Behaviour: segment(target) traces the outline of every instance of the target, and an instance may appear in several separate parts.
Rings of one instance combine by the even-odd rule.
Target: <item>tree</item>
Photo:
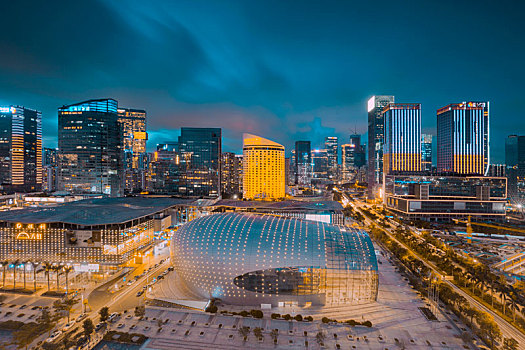
[[[99,310],[100,320],[100,322],[104,322],[108,319],[109,315],[109,309],[106,305]]]
[[[50,272],[52,271],[53,267],[51,263],[45,262],[44,264],[44,268],[46,276],[47,276],[48,292],[50,291]]]
[[[504,337],[502,350],[518,350],[519,345],[518,341],[513,338],[505,338]]]
[[[324,343],[325,337],[324,333],[320,330],[316,335],[315,338],[317,343],[320,344]]]
[[[70,314],[71,310],[78,300],[72,297],[70,298],[66,296],[61,300],[56,300],[53,304],[53,308],[57,311],[55,312],[60,313],[62,311],[66,311],[67,313],[68,323],[70,320]]]
[[[494,341],[501,339],[501,332],[497,324],[492,317],[488,314],[484,312],[479,312],[477,319],[482,334],[490,339],[491,343],[491,348],[494,348]]]
[[[68,294],[68,275],[73,269],[73,267],[71,266],[64,266],[63,270],[65,274],[66,284],[66,294]]]
[[[472,329],[473,323],[473,318],[476,316],[477,312],[476,310],[468,306],[464,308],[462,312],[465,316],[466,317],[468,317],[470,321],[470,326]]]
[[[256,338],[259,339],[263,337],[262,332],[262,328],[258,327],[257,327],[255,328],[254,328],[253,332]]]
[[[13,290],[16,290],[16,279],[17,265],[19,264],[19,260],[17,260],[14,262],[13,279]]]
[[[86,337],[90,338],[90,337],[94,330],[94,326],[92,320],[88,318],[89,319],[85,319],[82,325],[83,329],[83,332]]]
[[[34,329],[29,327],[22,327],[24,328],[19,330],[15,332],[14,331],[13,338],[14,342],[17,346],[19,348],[24,348],[27,350],[29,345],[31,344],[34,338],[33,336],[34,332]],[[31,324],[35,325],[34,323]]]
[[[238,331],[243,338],[243,342],[246,342],[247,340],[247,338],[250,332],[250,328],[246,326],[243,326],[239,328]]]
[[[55,271],[56,275],[56,283],[57,293],[59,293],[59,279],[60,271],[62,268],[61,264],[56,266],[54,266],[53,269]]]
[[[3,281],[2,288],[5,289],[6,270],[9,264],[9,262],[7,261],[2,261],[2,264],[1,262],[3,269]]]
[[[274,344],[277,344],[278,336],[279,334],[277,329],[272,329],[270,333],[270,335],[273,340]]]
[[[143,306],[139,306],[135,307],[134,313],[136,317],[143,317],[145,314],[145,307]]]

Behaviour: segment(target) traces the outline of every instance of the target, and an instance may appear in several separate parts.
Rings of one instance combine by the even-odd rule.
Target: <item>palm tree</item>
[[[44,263],[45,273],[47,277],[48,291],[49,292],[50,290],[50,272],[52,271],[53,267],[51,263],[46,262]]]
[[[3,269],[3,281],[2,288],[5,289],[6,270],[8,266],[9,262],[9,261],[6,260],[1,262]]]
[[[63,269],[65,274],[66,284],[66,296],[68,293],[68,275],[73,269],[73,267],[68,265],[65,265]]]
[[[505,312],[507,300],[507,295],[503,292],[500,293],[502,302],[502,307],[503,315],[505,315]]]
[[[59,279],[60,271],[62,267],[61,265],[56,265],[53,269],[56,273],[56,282],[57,294],[59,291]]]
[[[19,260],[17,260],[14,262],[13,279],[13,290],[16,290],[16,275],[17,265],[19,264]]]
[[[26,287],[26,269],[27,265],[26,267],[27,262],[21,262],[21,266],[23,266],[23,286],[24,286],[23,288],[25,291]]]
[[[36,273],[36,271],[38,264],[34,262],[30,262],[32,266],[33,270],[33,276],[34,288],[34,292],[36,292],[37,287],[36,276],[37,271]]]

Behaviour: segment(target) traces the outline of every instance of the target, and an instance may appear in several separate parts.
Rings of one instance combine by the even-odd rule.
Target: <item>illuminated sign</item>
[[[136,132],[133,134],[133,138],[139,140],[147,140],[148,138],[148,136],[146,132]]]
[[[375,96],[371,97],[368,101],[368,112],[370,112],[373,108],[374,110],[375,104]]]
[[[12,107],[0,107],[0,113],[14,113],[12,114],[16,113],[16,108]]]
[[[21,232],[16,235],[16,239],[19,240],[42,240],[43,236],[42,237],[42,233],[38,233],[34,232],[30,233],[25,232]]]

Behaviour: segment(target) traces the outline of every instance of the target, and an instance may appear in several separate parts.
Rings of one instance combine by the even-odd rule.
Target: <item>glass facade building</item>
[[[117,101],[112,99],[97,99],[64,106],[58,109],[58,129],[59,163],[58,184],[59,190],[64,190],[73,193],[103,193],[114,197],[124,195],[124,170],[122,156],[122,135],[120,125],[118,121],[118,110]]]
[[[382,174],[383,168],[383,152],[384,134],[383,109],[390,103],[394,103],[395,99],[394,96],[381,95],[379,96],[372,96],[368,101],[368,193],[369,197],[374,198],[376,194],[377,185],[382,183],[383,178]]]
[[[181,159],[181,173],[183,184],[180,188],[180,194],[188,196],[198,196],[215,197],[220,196],[221,182],[220,178],[222,147],[222,134],[220,128],[194,128],[182,127],[178,141]]]
[[[309,186],[311,183],[312,175],[313,171],[312,166],[311,143],[310,141],[295,141],[295,152],[296,184],[303,186]]]
[[[266,199],[270,200],[281,199],[285,197],[285,150],[284,146],[270,140],[254,135],[248,134],[244,134],[243,141],[243,199]]]
[[[0,184],[2,192],[7,193],[11,193],[16,191],[23,192],[27,192],[40,191],[42,187],[42,137],[41,112],[20,106],[9,106],[5,107],[0,107]]]
[[[422,164],[422,171],[429,173],[432,171],[432,135],[428,134],[422,134],[421,138],[421,142]]]
[[[120,124],[122,136],[122,144],[124,168],[124,172],[125,190],[128,192],[139,191],[145,188],[145,172],[147,164],[146,143],[148,136],[146,130],[146,111],[137,109],[123,108],[118,108],[118,120]]]
[[[378,282],[378,271],[375,253],[371,240],[365,232],[319,222],[266,215],[227,213],[202,217],[185,224],[174,233],[171,244],[171,260],[182,284],[193,294],[209,299],[216,298],[227,304],[248,305],[295,303],[301,306],[312,305],[339,305],[368,303],[377,300]]]
[[[338,176],[338,166],[339,162],[338,151],[339,146],[338,145],[338,137],[325,137],[325,147],[328,160],[328,177],[331,179],[336,179]]]
[[[384,131],[383,170],[384,175],[421,172],[421,104],[390,103],[383,110]]]
[[[313,174],[313,178],[318,179],[329,179],[330,165],[329,151],[325,149],[316,149],[312,151],[312,160]]]
[[[231,152],[222,152],[221,171],[221,186],[222,188],[221,193],[223,197],[228,196],[240,195],[243,191],[242,183],[243,165],[243,155],[236,155]]]
[[[385,203],[389,209],[406,218],[417,218],[429,220],[444,221],[454,218],[466,218],[471,215],[473,219],[480,218],[485,219],[504,220],[506,212],[505,207],[507,195],[507,179],[503,177],[478,177],[456,176],[435,176],[393,175],[385,176]]]
[[[447,105],[437,111],[437,169],[439,173],[443,173],[473,175],[487,175],[488,173],[490,160],[489,155],[489,102],[464,102]]]

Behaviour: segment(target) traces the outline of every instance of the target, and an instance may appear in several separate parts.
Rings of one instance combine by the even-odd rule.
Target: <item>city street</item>
[[[512,338],[516,339],[520,345],[519,344],[519,349],[525,349],[525,335],[497,314],[466,293],[450,281],[444,280],[453,290],[465,297],[472,305],[474,305],[481,310],[490,314],[498,325],[502,333],[503,337]],[[406,245],[396,239],[389,229],[384,229],[383,227],[377,226],[382,230],[393,240],[416,256],[428,267],[436,274],[441,275],[441,273],[437,267],[433,264],[420,257],[420,256]],[[354,206],[364,217],[367,225],[373,224],[373,222],[367,218],[361,210],[364,203],[356,200],[352,202]],[[384,218],[382,214],[373,211],[377,216]]]

